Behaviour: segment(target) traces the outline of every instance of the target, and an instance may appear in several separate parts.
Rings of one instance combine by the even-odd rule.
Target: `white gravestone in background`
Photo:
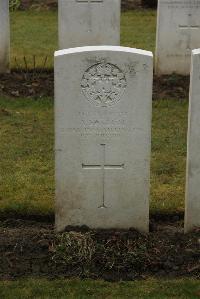
[[[9,1],[7,0],[0,0],[0,73],[3,73],[9,71],[9,66],[10,38],[10,34],[9,15]]]
[[[156,64],[155,66],[157,75],[175,73],[185,75],[190,73],[190,66],[191,50],[200,47],[200,0],[159,0],[158,5],[157,35],[156,50]]]
[[[200,49],[192,51],[192,66],[191,73],[190,96],[189,114],[188,137],[188,143],[187,166],[187,170],[186,193],[186,202],[185,225],[185,231],[188,232],[195,227],[200,227]]]
[[[149,183],[151,139],[151,117],[153,60],[151,52],[128,48],[108,46],[101,46],[97,47],[82,47],[55,52],[55,117],[56,139],[56,225],[57,231],[61,231],[67,226],[79,226],[86,225],[92,228],[126,228],[133,227],[142,231],[148,231],[149,217]]]
[[[120,22],[121,4],[121,0],[59,0],[58,4],[59,4],[58,20],[59,24],[58,26],[59,30],[59,49],[65,49],[75,47],[83,46],[104,45],[120,45]]]

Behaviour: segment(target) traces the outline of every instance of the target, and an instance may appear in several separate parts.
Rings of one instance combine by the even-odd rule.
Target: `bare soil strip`
[[[62,277],[101,278],[111,281],[126,280],[131,280],[153,276],[168,278],[175,277],[193,277],[200,278],[200,231],[197,230],[190,234],[183,234],[183,223],[182,216],[176,215],[168,218],[156,217],[151,219],[151,232],[147,235],[143,235],[132,229],[127,231],[107,230],[90,230],[86,227],[77,228],[77,229],[68,228],[66,233],[62,234],[56,234],[52,223],[39,222],[32,220],[9,219],[0,222],[0,279],[13,279],[21,277],[34,276],[42,276],[50,278]]]
[[[54,77],[52,69],[48,71],[41,70],[27,71],[21,70],[13,71],[9,74],[0,74],[0,95],[4,95],[9,96],[16,98],[23,97],[53,97],[54,93]],[[170,76],[154,77],[153,95],[153,99],[156,100],[165,98],[174,99],[183,99],[188,98],[189,90],[189,76],[182,76],[172,75]]]

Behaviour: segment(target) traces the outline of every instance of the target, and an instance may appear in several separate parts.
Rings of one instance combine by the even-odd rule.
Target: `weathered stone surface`
[[[128,228],[133,227],[142,231],[148,231],[149,219],[149,178],[151,139],[151,117],[153,61],[151,52],[128,48],[107,46],[82,47],[55,52],[55,117],[56,139],[56,228],[59,232],[69,225],[76,226],[86,225],[92,228]]]
[[[168,74],[175,73],[184,75],[189,74],[190,70],[190,64],[191,50],[200,47],[200,0],[159,0],[158,5],[157,37],[156,48],[156,73],[160,75],[163,74]]]
[[[188,142],[187,165],[187,170],[186,193],[186,201],[185,224],[185,231],[188,232],[196,227],[200,227],[200,49],[192,51],[192,61],[191,74],[190,97],[189,115],[188,134]]]
[[[0,3],[0,73],[3,73],[9,71],[9,61],[10,43],[10,34],[9,15],[9,1],[7,0],[1,0]]]
[[[73,47],[85,46],[102,45],[120,45],[120,14],[121,10],[120,5],[120,0],[66,0],[59,0],[59,27],[59,49],[65,49]]]

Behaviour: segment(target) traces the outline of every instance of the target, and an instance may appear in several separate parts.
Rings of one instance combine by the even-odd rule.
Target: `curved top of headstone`
[[[54,55],[56,57],[69,54],[72,54],[85,52],[104,51],[123,52],[131,53],[135,54],[148,56],[153,57],[153,53],[149,51],[133,48],[128,47],[114,46],[85,46],[83,47],[79,47],[66,49],[60,50],[55,52]]]
[[[200,54],[200,49],[198,48],[199,49],[194,49],[192,50],[192,54],[196,55],[194,54]]]

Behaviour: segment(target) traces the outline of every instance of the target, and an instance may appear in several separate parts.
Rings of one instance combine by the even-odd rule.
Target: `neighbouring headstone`
[[[189,113],[188,136],[188,142],[187,165],[186,193],[186,201],[185,224],[185,232],[189,232],[196,227],[200,227],[200,49],[192,51],[191,81],[190,88],[190,98]]]
[[[59,24],[59,49],[65,49],[73,47],[85,46],[108,45],[120,45],[120,22],[121,4],[121,0],[59,0],[59,10],[58,14]]]
[[[9,65],[10,47],[10,33],[9,14],[9,1],[7,0],[0,0],[0,73],[3,73],[9,71]]]
[[[56,139],[56,225],[57,231],[62,231],[67,226],[80,226],[85,225],[92,228],[128,228],[133,227],[144,232],[148,232],[149,218],[149,184],[151,136],[152,75],[153,71],[153,58],[151,52],[123,47],[100,46],[98,47],[83,47],[57,51],[55,55],[55,117]]]
[[[159,0],[158,3],[157,38],[156,47],[156,61],[155,68],[158,75],[175,73],[184,75],[189,74],[190,70],[190,64],[191,50],[200,47],[200,0]]]

